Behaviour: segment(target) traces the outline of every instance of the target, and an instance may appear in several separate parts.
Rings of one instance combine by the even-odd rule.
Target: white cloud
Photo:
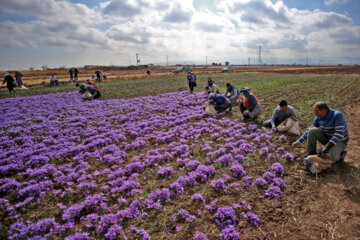
[[[170,12],[166,13],[163,19],[165,22],[176,23],[187,23],[191,21],[192,15],[193,14],[191,10],[187,9],[182,9],[182,7],[183,6],[175,4],[177,5],[174,5]]]
[[[347,0],[324,0],[324,4],[328,6],[334,4],[343,4],[347,3]]]
[[[99,3],[98,7],[90,8],[83,4],[75,4],[65,0],[35,0],[30,2],[25,0],[16,0],[3,3],[3,10],[11,13],[31,16],[35,19],[27,22],[11,21],[0,22],[0,47],[23,48],[31,48],[41,56],[43,49],[61,49],[65,63],[74,61],[73,52],[80,51],[84,54],[95,55],[96,59],[86,58],[86,64],[98,63],[128,64],[136,53],[140,53],[143,62],[163,62],[167,54],[172,60],[205,62],[205,56],[222,61],[229,60],[241,63],[248,57],[256,56],[259,46],[263,47],[264,58],[294,58],[298,56],[333,54],[334,50],[340,55],[342,50],[358,48],[359,36],[359,27],[354,25],[352,19],[339,13],[316,10],[302,10],[287,7],[283,1],[259,0],[219,0],[216,7],[195,9],[192,0],[177,0],[162,2],[155,0],[112,0]],[[355,51],[343,50],[343,54],[349,57],[354,56]],[[80,56],[76,61],[85,61]]]
[[[103,10],[104,14],[123,18],[137,16],[135,15],[141,14],[141,11],[144,3],[140,0],[131,1],[125,0],[114,0],[107,3]]]

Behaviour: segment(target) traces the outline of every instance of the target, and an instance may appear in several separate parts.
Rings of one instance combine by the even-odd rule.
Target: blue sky
[[[164,64],[167,56],[171,63],[187,63],[204,64],[207,56],[208,62],[222,62],[229,61],[233,64],[247,64],[249,57],[252,64],[257,63],[258,47],[262,46],[262,60],[269,64],[305,63],[308,57],[310,64],[360,64],[360,0],[247,0],[176,0],[170,1],[148,0],[109,0],[105,1],[85,0],[0,0],[1,7],[0,18],[0,70],[19,70],[31,67],[40,68],[45,65],[49,67],[80,67],[86,65],[124,65],[135,64],[135,54],[140,54],[141,64]]]

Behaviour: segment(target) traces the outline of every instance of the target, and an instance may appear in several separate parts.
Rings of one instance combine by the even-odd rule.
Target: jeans
[[[215,110],[219,112],[222,112],[231,107],[231,103],[230,102],[226,102],[222,104],[216,104],[215,106]]]
[[[193,92],[194,88],[196,85],[196,83],[194,82],[189,82],[190,93],[191,92]]]
[[[313,154],[317,152],[317,142],[318,140],[321,144],[325,145],[329,142],[330,138],[319,128],[314,127],[309,130],[308,134],[307,145],[307,150],[309,154]],[[340,160],[341,154],[346,149],[347,145],[348,144],[343,142],[339,142],[335,145],[328,151],[331,155],[333,161],[335,162],[339,160]]]
[[[254,119],[260,115],[261,111],[261,107],[259,103],[257,104],[253,110],[253,111],[250,112],[246,114],[243,114],[244,111],[247,110],[241,102],[240,106],[240,110],[243,115],[244,119],[248,119],[250,118]]]

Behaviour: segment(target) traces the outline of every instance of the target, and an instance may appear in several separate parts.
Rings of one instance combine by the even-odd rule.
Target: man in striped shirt
[[[330,109],[326,103],[322,102],[319,102],[314,105],[314,111],[316,116],[312,124],[306,131],[297,141],[292,144],[292,147],[297,147],[298,145],[306,140],[308,141],[307,146],[307,150],[310,156],[316,154],[323,159],[325,153],[329,153],[331,156],[334,162],[341,160],[345,157],[345,150],[347,146],[349,139],[349,135],[348,131],[347,124],[343,115],[340,111],[334,109]],[[316,150],[317,142],[318,141],[324,145],[324,146],[317,154]]]

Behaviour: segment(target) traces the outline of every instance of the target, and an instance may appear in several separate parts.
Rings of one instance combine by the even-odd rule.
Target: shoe
[[[344,162],[345,157],[347,153],[347,151],[343,151],[341,154],[339,161],[340,162]]]

